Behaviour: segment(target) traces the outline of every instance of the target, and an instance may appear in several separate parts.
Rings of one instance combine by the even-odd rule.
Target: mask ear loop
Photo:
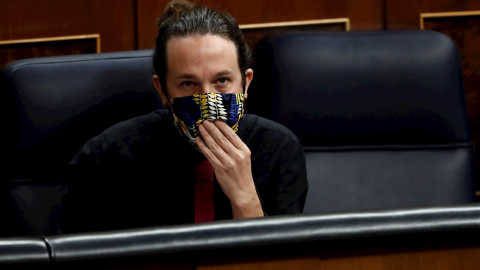
[[[168,91],[166,87],[166,83],[162,83],[161,81],[162,90],[167,99],[167,103],[166,105],[170,112],[171,113],[173,114],[173,110],[172,103],[173,98],[170,98],[168,94]]]
[[[242,78],[242,81],[243,93],[245,96],[246,88],[246,74],[244,74]]]
[[[246,89],[246,74],[244,74],[243,80],[242,85],[243,83],[243,96],[244,102],[243,100],[244,105],[243,103],[243,110],[245,114],[246,106],[246,99],[247,99],[245,95]]]

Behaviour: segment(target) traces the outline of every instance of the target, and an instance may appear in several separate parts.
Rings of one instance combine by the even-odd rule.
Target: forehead
[[[206,35],[194,35],[183,37],[172,37],[167,43],[167,65],[169,72],[171,68],[179,67],[186,68],[191,65],[196,66],[201,64],[206,65],[218,65],[222,64],[227,65],[233,65],[238,66],[237,50],[235,44],[230,40],[221,36],[208,34]]]

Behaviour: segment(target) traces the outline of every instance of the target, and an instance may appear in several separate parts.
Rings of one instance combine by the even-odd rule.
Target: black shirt
[[[194,185],[195,177],[193,168],[204,156],[187,142],[174,127],[172,115],[167,111],[156,111],[151,113],[116,124],[85,144],[71,162],[72,183],[66,199],[61,224],[62,229],[65,233],[133,228],[151,226],[194,223]],[[246,114],[237,134],[250,149],[253,179],[264,211],[267,215],[302,213],[307,189],[306,168],[303,150],[297,137],[282,125],[260,117]],[[232,217],[230,202],[215,181],[214,186],[215,220],[228,219]]]

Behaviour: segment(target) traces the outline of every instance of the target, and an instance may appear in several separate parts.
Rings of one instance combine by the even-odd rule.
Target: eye
[[[219,84],[226,84],[228,81],[228,79],[226,78],[219,78],[218,81]]]
[[[190,87],[194,85],[195,84],[191,81],[183,81],[181,84],[186,87]]]

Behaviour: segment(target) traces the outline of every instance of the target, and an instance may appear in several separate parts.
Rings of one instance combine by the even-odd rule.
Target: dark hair
[[[159,76],[162,89],[167,96],[166,81],[167,68],[166,57],[167,42],[173,37],[184,37],[197,34],[204,35],[210,34],[220,36],[232,41],[236,45],[239,66],[242,76],[242,83],[245,88],[245,71],[252,65],[252,54],[236,21],[230,14],[211,9],[201,5],[196,5],[184,0],[175,0],[168,3],[165,9],[157,21],[158,33],[156,40],[156,46],[153,55],[153,63],[154,73]]]

